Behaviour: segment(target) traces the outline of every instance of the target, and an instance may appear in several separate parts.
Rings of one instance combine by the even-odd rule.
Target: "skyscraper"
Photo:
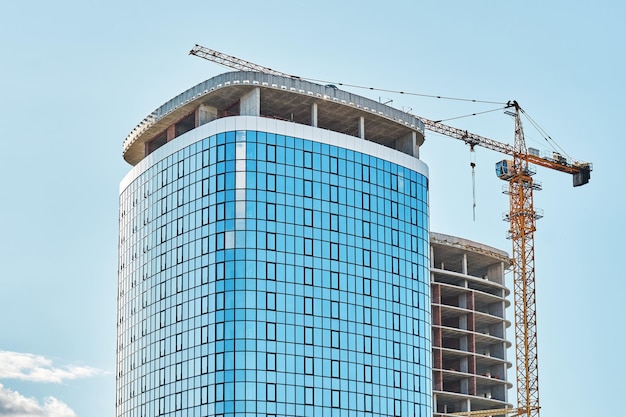
[[[124,141],[124,159],[134,166],[120,184],[117,417],[172,416],[431,416],[431,327],[430,310],[427,166],[418,159],[424,125],[411,115],[339,89],[295,79],[252,72],[233,72],[214,77],[180,94],[150,114]]]

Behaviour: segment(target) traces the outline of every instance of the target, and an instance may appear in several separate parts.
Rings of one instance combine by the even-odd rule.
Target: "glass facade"
[[[427,177],[419,172],[372,155],[316,141],[253,130],[219,132],[168,153],[166,144],[150,164],[136,167],[120,195],[120,242],[117,411],[119,417],[160,416],[431,416],[431,349]]]

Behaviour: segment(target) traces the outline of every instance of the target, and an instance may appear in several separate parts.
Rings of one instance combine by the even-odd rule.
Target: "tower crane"
[[[515,118],[515,133],[513,145],[504,143],[418,116],[423,122],[426,129],[464,142],[472,148],[479,146],[504,154],[511,158],[496,163],[496,175],[509,183],[505,193],[509,195],[510,207],[504,218],[510,224],[508,235],[512,242],[512,257],[514,289],[517,401],[517,408],[511,408],[460,412],[453,415],[480,417],[508,414],[530,417],[538,417],[540,408],[539,403],[535,275],[534,236],[536,228],[536,220],[542,216],[534,209],[533,192],[541,189],[540,185],[534,182],[532,176],[535,173],[532,164],[573,175],[573,187],[579,186],[589,183],[592,163],[570,160],[555,152],[550,157],[540,156],[538,152],[526,147],[521,119],[522,109],[516,101],[511,101],[506,104]],[[286,77],[300,79],[300,77],[284,73],[243,60],[196,44],[189,54],[238,70],[261,72]]]

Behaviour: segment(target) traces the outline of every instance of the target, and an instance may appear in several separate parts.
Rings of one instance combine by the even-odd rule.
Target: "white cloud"
[[[85,366],[78,366],[72,365],[64,367],[55,367],[50,359],[44,357],[39,355],[7,351],[0,351],[0,379],[14,379],[37,382],[61,383],[65,380],[94,376],[103,372],[98,369]]]
[[[34,398],[23,397],[19,392],[4,388],[0,383],[0,417],[76,417],[76,413],[64,403],[53,397],[46,397],[42,405]]]

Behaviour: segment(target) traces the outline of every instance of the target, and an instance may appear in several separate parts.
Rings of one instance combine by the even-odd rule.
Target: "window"
[[[166,290],[166,283],[164,282],[162,283],[161,283],[159,287],[160,291],[160,298],[161,300],[166,298],[167,293]]]
[[[276,264],[274,263],[270,262],[268,263],[267,264],[267,279],[270,280],[276,280]]]
[[[399,342],[394,342],[393,349],[394,360],[395,359],[401,359],[401,346]]]
[[[401,417],[401,400],[395,399],[394,402],[394,416],[397,417]]]
[[[304,222],[305,226],[313,226],[313,214],[312,210],[308,209],[304,209]]]
[[[364,381],[370,383],[372,382],[372,369],[371,365],[364,365]]]
[[[339,331],[335,330],[331,330],[331,347],[339,349],[340,347],[340,335]]]
[[[215,385],[215,400],[218,401],[224,401],[224,385],[223,383],[219,383]]]
[[[217,191],[224,191],[225,189],[225,174],[218,174],[216,178],[217,183],[216,187]]]
[[[225,307],[225,296],[224,298],[225,293],[223,292],[217,292],[215,296],[215,302],[216,310],[223,310]]]
[[[274,221],[276,220],[276,208],[275,204],[271,203],[267,203],[266,210],[266,214],[267,220]]]
[[[307,197],[312,197],[313,195],[313,188],[312,181],[306,180],[304,182],[304,196]]]
[[[266,356],[266,367],[268,371],[276,371],[276,354],[274,353],[267,353]]]
[[[335,272],[331,272],[331,288],[334,289],[339,289],[339,282],[340,278],[339,277],[339,273]]]
[[[396,330],[400,330],[400,315],[397,313],[393,313],[393,329]]]
[[[331,317],[337,319],[339,318],[339,302],[335,301],[331,301]]]
[[[181,218],[178,218],[176,224],[176,235],[179,236],[183,234],[184,230],[184,224],[182,216]]]
[[[219,222],[219,220],[224,220],[225,218],[225,203],[218,203],[216,206],[216,218]]]
[[[276,384],[272,383],[267,383],[266,386],[266,400],[271,402],[275,402],[276,400]]]
[[[397,274],[399,273],[399,259],[396,257],[392,257],[392,273]]]
[[[333,185],[331,185],[330,188],[330,201],[333,202],[338,202],[338,187]]]
[[[372,324],[372,315],[371,308],[369,307],[364,307],[364,309],[363,320],[365,324]]]
[[[304,270],[304,284],[307,285],[313,285],[314,280],[313,279],[313,269],[311,268],[305,267]]]
[[[338,172],[338,159],[335,157],[331,157],[330,160],[330,172],[334,174],[337,174]]]
[[[366,221],[363,221],[362,226],[362,237],[370,239],[370,223]]]
[[[267,190],[270,191],[276,191],[276,176],[273,174],[267,174]]]
[[[363,281],[363,293],[366,295],[371,295],[371,280],[367,278],[364,278]]]
[[[182,380],[183,377],[182,372],[183,374],[182,367],[183,369],[182,363],[177,363],[175,366],[175,377],[177,381],[180,380]]]
[[[224,353],[216,353],[215,356],[215,370],[218,371],[223,371],[224,369]]]
[[[305,357],[304,358],[304,366],[305,374],[309,375],[313,375],[314,373],[314,368],[313,370],[314,365],[314,361],[312,357],[307,357],[309,356]]]
[[[304,330],[304,336],[305,344],[310,345],[312,345],[314,342],[313,333],[314,335],[313,328],[311,327],[305,327]]]
[[[338,231],[339,229],[339,219],[338,215],[334,214],[331,214],[330,217],[330,227],[332,231]]]
[[[395,246],[399,246],[399,231],[396,229],[392,229],[392,245]]]
[[[276,146],[274,145],[267,145],[267,150],[266,148],[267,156],[267,161],[274,162],[276,162]]]
[[[418,291],[412,291],[412,303],[414,307],[419,307],[419,295]]]
[[[364,182],[368,182],[370,181],[369,172],[369,167],[365,165],[362,165],[362,177]]]
[[[218,322],[215,326],[215,339],[218,340],[224,340],[224,323],[222,322]]]
[[[307,168],[312,168],[312,153],[307,151],[304,151],[303,153],[304,167]]]
[[[201,372],[202,374],[206,374],[208,371],[208,358],[207,356],[203,356],[202,358],[201,356]]]
[[[181,410],[182,408],[182,393],[176,393],[175,396],[175,404],[176,410]]]
[[[267,310],[276,311],[276,294],[272,292],[267,292],[266,297],[266,306]]]
[[[180,246],[176,248],[176,264],[182,264],[185,259],[184,260],[183,252],[184,254],[183,248],[184,247]]]
[[[224,262],[220,262],[216,264],[216,280],[221,280],[225,278],[225,264]]]
[[[362,209],[365,210],[370,210],[370,195],[367,193],[363,193],[362,198]]]
[[[217,161],[220,162],[225,161],[226,155],[226,149],[225,145],[218,145],[217,148]]]
[[[221,250],[225,248],[225,236],[224,232],[219,232],[221,233],[216,233],[216,244],[215,246],[217,250]],[[204,249],[203,252],[204,253],[205,253]]]
[[[182,333],[178,333],[175,338],[176,346],[176,351],[181,351],[183,348],[183,340]]]
[[[275,251],[276,249],[276,234],[274,233],[267,233],[266,236],[267,249]]]
[[[330,256],[331,254],[331,259],[336,260],[340,259],[339,258],[339,244],[337,243],[332,243],[331,241],[330,247],[331,251]]]
[[[202,152],[202,167],[206,167],[209,166],[210,161],[209,158],[209,152],[210,151],[206,150]]]
[[[372,395],[370,394],[364,394],[364,408],[366,412],[372,412]]]
[[[399,302],[400,300],[400,287],[397,285],[393,285],[392,287],[393,301],[395,302]]]
[[[159,398],[158,409],[158,415],[163,415],[165,411],[165,399],[166,398],[163,397]]]
[[[304,249],[305,255],[313,255],[313,240],[309,238],[305,238],[304,241]]]
[[[331,377],[334,378],[340,378],[340,362],[337,360],[331,360]]]
[[[305,314],[309,315],[313,315],[313,299],[310,297],[305,297],[304,300],[304,310]]]
[[[398,218],[398,203],[392,201],[391,204],[391,214],[393,218]]]
[[[204,326],[202,327],[201,328],[201,338],[200,340],[202,344],[208,343],[208,326]]]
[[[332,390],[331,393],[331,406],[334,408],[339,408],[340,406],[340,391],[338,390]]]
[[[371,265],[371,254],[369,250],[363,249],[362,255],[363,261],[363,265],[367,267],[370,267]]]
[[[274,341],[276,340],[276,323],[267,323],[266,326],[266,336],[267,340]]]
[[[367,353],[372,353],[372,338],[369,336],[364,336],[364,352]]]
[[[312,387],[305,387],[305,405],[313,405],[314,403],[314,388]]]
[[[394,387],[397,388],[401,388],[401,375],[400,371],[394,371]]]

